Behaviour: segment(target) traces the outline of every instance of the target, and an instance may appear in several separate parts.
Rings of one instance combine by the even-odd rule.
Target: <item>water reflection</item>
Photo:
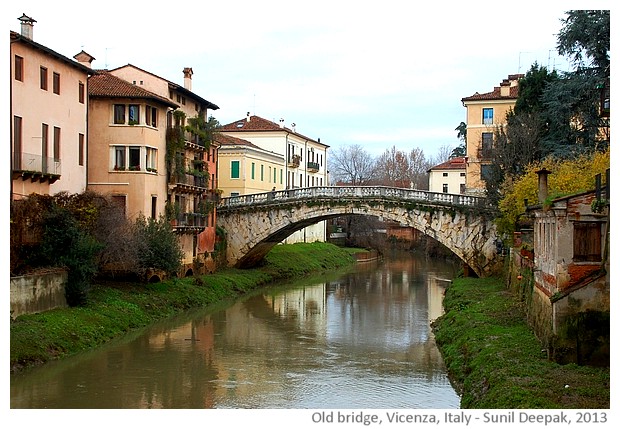
[[[359,265],[356,270],[334,279],[323,278],[263,291],[239,301],[222,310],[184,316],[158,325],[132,339],[82,356],[51,364],[11,379],[11,408],[457,408],[459,401],[447,379],[443,362],[433,340],[429,322],[442,314],[443,279],[454,274],[451,266],[408,256],[380,263]]]

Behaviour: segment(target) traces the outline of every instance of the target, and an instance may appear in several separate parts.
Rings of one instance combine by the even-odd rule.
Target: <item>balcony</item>
[[[13,180],[20,178],[25,181],[29,179],[33,182],[38,181],[42,183],[47,182],[51,184],[60,179],[61,173],[61,160],[23,152],[19,153],[14,152],[13,157],[12,176]]]
[[[207,225],[207,218],[204,214],[187,212],[185,213],[180,213],[176,218],[171,221],[173,228],[176,233],[195,234],[199,233],[203,231]]]
[[[293,156],[289,158],[288,165],[289,168],[298,168],[300,164],[300,159],[301,159],[300,155],[293,155]]]
[[[492,155],[492,149],[490,148],[478,148],[477,152],[477,156],[479,160],[490,160]]]
[[[319,171],[320,166],[319,163],[313,162],[307,162],[307,171],[315,173]]]
[[[207,185],[207,178],[203,176],[192,175],[192,174],[181,173],[177,174],[171,175],[169,182],[169,189],[177,192],[195,194],[200,194],[208,192]]]

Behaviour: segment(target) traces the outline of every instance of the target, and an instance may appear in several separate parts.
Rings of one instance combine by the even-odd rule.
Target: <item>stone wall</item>
[[[41,312],[55,308],[67,306],[65,295],[65,287],[67,280],[67,270],[56,270],[45,273],[25,276],[11,277],[10,282],[10,303],[11,319],[20,315]]]

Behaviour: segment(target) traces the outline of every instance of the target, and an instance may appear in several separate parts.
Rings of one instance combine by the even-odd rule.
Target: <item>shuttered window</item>
[[[231,161],[231,178],[236,179],[240,178],[240,162],[238,161]]]
[[[574,222],[573,249],[573,260],[576,262],[601,262],[601,223],[597,222]]]

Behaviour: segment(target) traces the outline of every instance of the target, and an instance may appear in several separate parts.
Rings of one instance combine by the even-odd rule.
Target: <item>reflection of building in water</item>
[[[294,320],[301,329],[310,329],[318,331],[324,331],[325,320],[325,313],[326,293],[325,284],[321,283],[316,285],[288,291],[282,294],[270,297],[267,299],[271,306],[273,313],[284,319]]]
[[[443,302],[444,293],[447,286],[450,284],[451,280],[433,275],[433,273],[429,273],[427,279],[428,310],[429,323],[430,322],[434,321],[444,313]]]

